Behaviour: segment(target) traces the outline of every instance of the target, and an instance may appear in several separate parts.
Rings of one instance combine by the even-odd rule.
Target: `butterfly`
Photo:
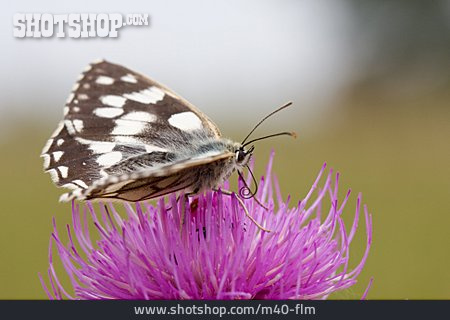
[[[252,143],[263,138],[281,135],[295,135],[290,132],[282,132],[246,142],[255,129],[268,117],[291,104],[287,104],[273,112],[258,123],[241,144],[222,137],[218,128],[207,116],[190,103],[169,89],[145,76],[119,65],[102,60],[89,65],[79,77],[64,107],[64,117],[43,148],[44,170],[49,173],[53,182],[59,187],[71,189],[60,197],[60,201],[103,199],[119,200],[135,202],[152,199],[176,192],[192,194],[211,189],[216,190],[236,170],[239,174],[246,168],[254,150]]]

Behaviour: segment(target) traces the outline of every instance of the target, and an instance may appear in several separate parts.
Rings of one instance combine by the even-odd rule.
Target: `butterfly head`
[[[239,145],[237,149],[235,151],[235,157],[236,165],[239,167],[243,167],[247,165],[252,155],[254,150],[254,146],[252,145],[250,148],[246,149],[245,148],[243,145]]]

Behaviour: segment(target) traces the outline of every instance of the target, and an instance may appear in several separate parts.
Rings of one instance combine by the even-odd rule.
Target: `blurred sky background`
[[[341,190],[351,188],[355,193],[361,191],[374,220],[373,248],[358,284],[347,292],[335,294],[334,299],[358,299],[372,276],[374,283],[368,299],[450,299],[450,143],[450,1],[381,1],[333,0],[299,1],[293,0],[251,1],[86,1],[66,2],[25,0],[2,5],[0,12],[0,87],[1,206],[0,215],[0,298],[46,298],[36,274],[47,270],[47,250],[51,229],[51,217],[55,216],[61,230],[70,220],[70,205],[56,203],[60,193],[42,171],[40,150],[62,116],[63,105],[79,73],[91,61],[102,58],[124,65],[163,83],[196,105],[218,124],[224,136],[239,140],[263,115],[290,99],[295,107],[273,117],[258,133],[270,133],[276,130],[296,130],[300,136],[296,141],[279,138],[257,145],[257,175],[261,174],[269,152],[273,148],[277,154],[275,167],[285,194],[299,199],[304,196],[323,162],[342,173]],[[119,38],[93,39],[17,39],[13,37],[13,13],[149,13],[151,26],[128,26],[119,30]],[[362,234],[352,253],[357,261],[364,245]],[[350,206],[346,217],[351,220],[352,212]]]

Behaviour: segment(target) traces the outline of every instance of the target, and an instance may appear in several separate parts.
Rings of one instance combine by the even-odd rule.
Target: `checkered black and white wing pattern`
[[[213,122],[191,104],[160,84],[146,77],[121,66],[104,61],[92,64],[82,73],[67,101],[64,111],[65,116],[46,144],[41,155],[44,159],[44,168],[50,175],[55,185],[75,190],[79,194],[88,189],[94,182],[114,176],[132,172],[145,168],[159,167],[177,160],[177,150],[186,148],[200,139],[220,139],[220,132]]]

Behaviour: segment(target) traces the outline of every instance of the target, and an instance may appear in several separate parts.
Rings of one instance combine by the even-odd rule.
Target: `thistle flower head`
[[[352,226],[347,231],[342,218],[350,191],[340,203],[337,198],[339,175],[329,171],[325,178],[321,179],[325,169],[325,164],[307,195],[296,206],[290,207],[289,202],[282,199],[278,184],[271,173],[273,154],[269,162],[265,178],[261,179],[257,197],[268,209],[263,208],[253,199],[244,200],[246,206],[256,220],[271,232],[262,231],[246,217],[235,196],[224,195],[219,192],[210,191],[189,199],[188,205],[171,194],[168,205],[161,199],[155,207],[147,202],[135,205],[125,204],[127,218],[121,217],[112,204],[101,205],[99,213],[95,212],[93,205],[89,203],[82,207],[72,204],[73,223],[67,227],[70,242],[63,244],[55,223],[50,245],[49,288],[41,280],[50,299],[286,299],[326,299],[331,293],[353,286],[363,268],[370,249],[372,232],[371,218],[366,207],[361,208],[361,194],[358,198]],[[354,268],[349,267],[350,245],[356,232],[361,212],[365,216],[367,241],[365,253]],[[74,294],[67,292],[60,282],[55,271],[52,253],[54,246],[71,281]],[[93,243],[87,224],[91,218],[100,239]]]

